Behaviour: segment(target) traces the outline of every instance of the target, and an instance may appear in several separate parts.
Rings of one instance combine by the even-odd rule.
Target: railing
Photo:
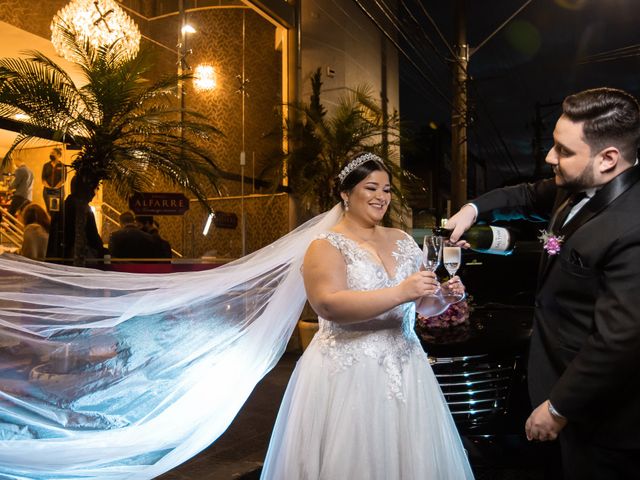
[[[118,228],[120,227],[120,223],[116,218],[119,218],[121,212],[120,212],[108,203],[104,202],[95,206],[101,207],[101,213],[104,219]],[[115,214],[115,219],[111,214]]]
[[[6,242],[14,246],[14,247],[21,248],[23,242],[24,226],[22,222],[13,215],[8,212],[8,210],[0,206],[0,245],[4,245]]]

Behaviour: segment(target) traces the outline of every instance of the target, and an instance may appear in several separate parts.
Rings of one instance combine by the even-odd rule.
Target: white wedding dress
[[[368,321],[350,324],[340,324],[320,318],[318,332],[296,366],[282,402],[263,469],[262,479],[275,480],[437,480],[474,478],[454,423],[427,358],[414,331],[415,304],[411,301]],[[396,285],[420,268],[421,252],[410,236],[398,241],[393,256],[396,262],[395,271],[390,273],[371,254],[343,235],[334,232],[321,235],[343,254],[347,267],[348,288],[355,290],[373,290]]]

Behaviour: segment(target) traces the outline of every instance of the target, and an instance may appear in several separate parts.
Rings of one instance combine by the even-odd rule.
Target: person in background
[[[22,160],[14,172],[14,178],[8,189],[13,190],[11,202],[8,210],[11,215],[15,215],[17,212],[24,204],[32,201],[33,187],[34,177],[33,173]]]
[[[159,224],[154,220],[153,216],[145,216],[141,215],[137,217],[137,221],[143,231],[150,234],[154,240],[154,251],[155,253],[154,258],[171,258],[172,256],[171,246],[169,242],[161,237],[159,233]]]
[[[49,239],[50,221],[48,214],[42,207],[35,203],[31,203],[25,207],[21,213],[22,219],[25,226],[24,230],[22,246],[20,252],[21,255],[35,260],[44,260],[46,256],[48,240]]]
[[[89,204],[95,195],[99,185],[90,185],[78,181],[78,176],[73,176],[70,184],[71,194],[64,200],[63,215],[55,215],[49,242],[47,257],[56,258],[62,257],[67,260],[73,259],[79,263],[87,259],[101,259],[108,251],[104,246],[97,228],[95,217]],[[82,245],[76,248],[76,226],[79,222],[85,226],[81,227],[83,234]]]
[[[132,211],[126,211],[121,214],[119,219],[121,228],[113,232],[110,237],[109,248],[112,258],[125,258],[129,259],[146,258],[156,258],[156,242],[152,235],[142,230],[137,223],[135,215]]]
[[[65,165],[61,162],[62,154],[62,149],[59,147],[54,147],[49,154],[49,161],[43,165],[41,178],[43,185],[43,196],[45,205],[47,212],[58,211],[60,207],[60,203],[64,197],[64,185],[66,177],[65,172]]]
[[[640,312],[637,305],[640,288],[640,169],[637,158],[640,135],[640,106],[635,97],[624,91],[610,88],[597,88],[570,95],[565,100],[553,133],[554,144],[545,158],[554,171],[554,178],[493,190],[474,200],[449,219],[446,228],[453,229],[450,240],[464,246],[459,237],[478,219],[490,221],[499,218],[550,219],[547,229],[542,231],[543,251],[535,303],[535,317],[529,356],[528,381],[533,410],[524,427],[528,440],[549,441],[559,438],[565,479],[586,480],[617,480],[638,478],[640,466]]]

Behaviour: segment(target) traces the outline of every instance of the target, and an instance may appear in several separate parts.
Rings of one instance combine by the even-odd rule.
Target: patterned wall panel
[[[188,63],[193,68],[200,63],[208,63],[214,66],[217,76],[217,89],[210,91],[197,91],[189,81],[185,86],[186,96],[186,108],[198,111],[206,115],[224,136],[209,146],[212,155],[221,169],[236,174],[240,174],[240,153],[242,149],[242,96],[238,91],[241,85],[236,75],[241,75],[243,70],[243,16],[244,20],[244,72],[247,79],[244,118],[244,130],[246,161],[245,175],[259,174],[269,157],[279,147],[281,139],[280,135],[272,135],[279,125],[279,120],[275,113],[276,108],[281,105],[281,53],[275,49],[276,28],[252,10],[245,7],[190,11],[186,20],[197,29],[197,33],[187,37],[187,48],[194,50],[188,57]],[[155,39],[165,44],[174,41],[177,24],[177,17],[168,17],[152,21],[152,31]],[[230,195],[240,195],[239,182],[225,182],[226,193]]]
[[[241,203],[237,198],[229,199],[221,198],[209,202],[210,207],[216,211],[236,214],[238,221],[238,226],[232,229],[224,228],[211,228],[208,236],[203,236],[202,232],[206,219],[206,213],[203,207],[197,202],[192,202],[190,210],[184,217],[186,238],[185,242],[186,248],[185,252],[188,257],[199,257],[204,255],[228,258],[236,258],[242,255]],[[285,194],[250,196],[244,200],[246,238],[246,252],[250,253],[271,243],[287,233],[288,229],[289,197]]]
[[[50,0],[37,2],[37,8],[34,8],[34,2],[22,0],[0,0],[0,20],[31,33],[35,34],[44,38],[50,38],[51,34],[50,25],[53,17],[58,10],[69,2],[66,0]],[[25,49],[30,48],[26,44]]]

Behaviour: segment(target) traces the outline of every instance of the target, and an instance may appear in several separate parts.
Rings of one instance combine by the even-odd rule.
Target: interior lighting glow
[[[208,234],[210,227],[215,216],[215,214],[214,213],[210,213],[205,224],[202,234],[205,236]]]
[[[141,35],[137,25],[114,0],[73,0],[55,14],[50,27],[52,33],[51,40],[56,52],[66,59],[72,61],[76,61],[76,54],[68,48],[62,29],[66,28],[77,34],[81,43],[87,41],[94,47],[98,47],[115,44],[115,50],[125,58],[131,58],[138,54],[140,43]]]
[[[202,90],[212,90],[216,88],[217,84],[216,75],[214,67],[210,65],[206,64],[201,64],[195,67],[194,74],[194,84],[197,89]]]

